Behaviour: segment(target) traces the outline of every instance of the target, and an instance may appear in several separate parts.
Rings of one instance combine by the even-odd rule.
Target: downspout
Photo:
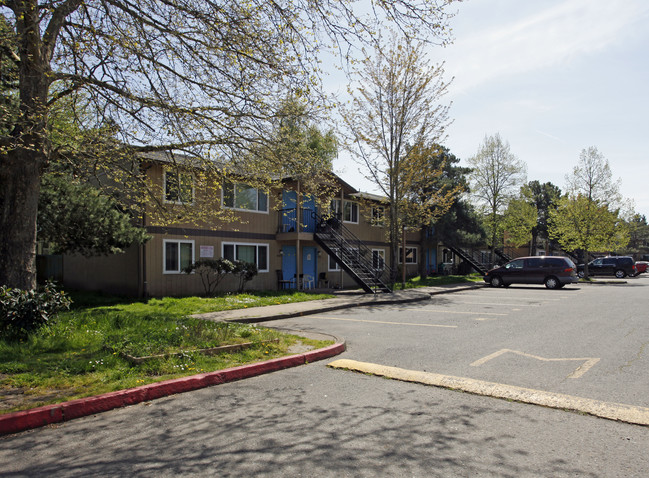
[[[296,206],[296,230],[297,234],[296,245],[296,290],[302,290],[304,285],[300,283],[300,272],[302,268],[301,252],[300,247],[300,233],[302,229],[301,198],[301,189],[300,180],[298,179],[297,183]]]

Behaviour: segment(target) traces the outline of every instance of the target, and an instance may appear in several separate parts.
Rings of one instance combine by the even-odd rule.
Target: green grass
[[[268,292],[201,298],[196,297],[153,299],[145,302],[92,294],[73,295],[75,302],[72,310],[60,314],[47,326],[26,340],[19,342],[0,341],[0,414],[132,387],[161,380],[221,369],[287,355],[291,345],[298,342],[318,348],[332,343],[310,340],[249,324],[219,323],[190,318],[191,314],[325,298],[332,296],[290,292]],[[210,356],[200,353],[199,349],[253,341],[257,345],[239,352]],[[178,354],[162,358],[152,359],[136,366],[124,358],[125,354],[139,357],[160,354]],[[279,342],[262,343],[274,339]]]
[[[484,282],[483,280],[483,276],[478,274],[472,274],[468,275],[449,275],[429,276],[423,279],[419,276],[406,280],[405,289],[436,286],[451,284],[462,283]],[[395,285],[395,290],[403,290],[401,282],[397,282]]]

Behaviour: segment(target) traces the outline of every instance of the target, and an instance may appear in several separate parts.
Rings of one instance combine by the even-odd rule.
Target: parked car
[[[593,276],[612,275],[618,278],[623,278],[627,276],[634,276],[636,273],[635,263],[632,257],[626,256],[611,256],[607,257],[598,258],[588,263],[588,273]],[[580,278],[585,276],[584,264],[578,264],[578,274]]]
[[[494,287],[507,286],[515,283],[522,284],[544,284],[549,289],[561,288],[567,284],[578,282],[579,278],[575,264],[568,258],[560,256],[532,256],[518,258],[511,261],[502,266],[491,269],[484,277],[484,281]]]
[[[635,262],[636,270],[635,274],[636,276],[647,271],[647,267],[649,264],[649,262],[645,261],[637,261]]]

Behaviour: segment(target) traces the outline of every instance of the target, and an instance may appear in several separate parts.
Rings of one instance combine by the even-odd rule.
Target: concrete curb
[[[342,353],[346,348],[346,341],[337,339],[335,344],[324,348],[258,363],[154,383],[138,387],[36,408],[29,410],[0,415],[0,435],[15,433],[66,421],[160,398],[167,396],[252,377],[329,358]]]

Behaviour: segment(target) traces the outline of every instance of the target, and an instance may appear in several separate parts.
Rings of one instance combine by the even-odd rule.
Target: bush
[[[200,276],[207,296],[211,296],[215,293],[216,289],[226,274],[231,273],[235,270],[235,265],[229,260],[221,258],[219,259],[199,259],[182,271],[188,274],[195,272],[199,274]]]
[[[0,287],[0,337],[11,340],[21,339],[36,331],[48,323],[49,319],[58,312],[69,308],[71,301],[64,292],[57,291],[53,283],[49,282],[43,288],[36,290],[23,290],[4,286]]]
[[[234,269],[232,272],[234,275],[238,276],[239,282],[238,292],[240,293],[244,291],[245,283],[253,279],[258,273],[257,266],[253,263],[238,260],[234,262]]]

